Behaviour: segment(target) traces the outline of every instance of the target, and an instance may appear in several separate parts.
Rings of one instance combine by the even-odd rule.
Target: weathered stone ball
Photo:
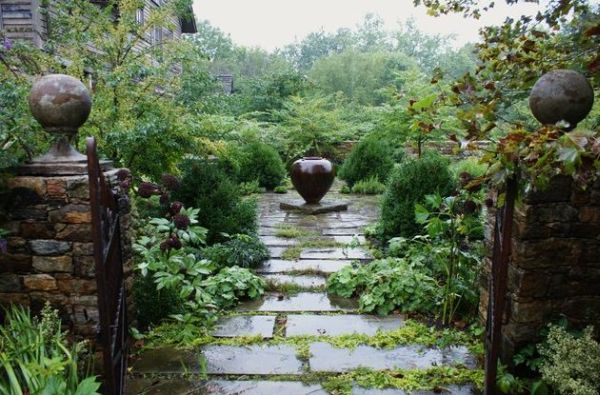
[[[76,133],[77,129],[84,124],[90,114],[92,103],[90,95],[84,84],[79,80],[73,77],[62,74],[52,74],[39,78],[33,85],[28,100],[31,111],[36,120],[49,132],[57,132],[71,134]]]
[[[592,108],[594,100],[594,92],[588,80],[581,74],[572,70],[556,70],[543,75],[537,82],[532,89],[529,99],[529,105],[532,112],[536,119],[543,124],[555,124],[560,121],[566,121],[570,124],[568,130],[574,129],[578,123],[588,115]]]

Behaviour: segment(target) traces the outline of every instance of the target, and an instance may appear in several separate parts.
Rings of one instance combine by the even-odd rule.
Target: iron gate
[[[95,273],[98,289],[98,299],[100,326],[99,339],[103,355],[103,392],[108,395],[123,395],[126,369],[127,347],[127,320],[126,293],[124,281],[119,210],[117,196],[113,192],[103,174],[97,155],[96,140],[91,136],[87,140],[87,153],[90,201],[92,220],[92,233],[94,249]]]
[[[508,275],[508,267],[511,250],[511,241],[515,202],[518,190],[517,176],[513,176],[506,183],[504,206],[496,212],[492,261],[488,288],[489,292],[485,343],[486,347],[485,370],[485,395],[491,395],[496,394],[497,365],[501,343],[501,330],[503,323],[506,298]]]

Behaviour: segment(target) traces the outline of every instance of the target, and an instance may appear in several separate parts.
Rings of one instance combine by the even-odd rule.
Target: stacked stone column
[[[513,354],[527,344],[540,341],[544,327],[564,317],[574,327],[593,325],[600,330],[600,181],[594,184],[584,191],[574,186],[569,177],[556,177],[546,191],[527,194],[516,206],[513,226],[512,253],[509,265],[507,307],[503,329],[503,356],[509,363]],[[482,285],[481,314],[485,316],[487,305],[487,284],[491,262],[491,252],[486,261]],[[490,242],[495,219],[494,213],[490,212],[487,219],[487,237]]]

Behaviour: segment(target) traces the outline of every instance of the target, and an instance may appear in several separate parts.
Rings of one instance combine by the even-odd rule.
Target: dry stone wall
[[[600,331],[600,181],[584,191],[576,188],[568,177],[556,177],[546,191],[527,193],[516,205],[513,226],[512,251],[509,267],[507,306],[503,331],[503,356],[506,361],[524,345],[540,340],[540,334],[547,324],[564,317],[576,328],[592,324]],[[491,244],[495,213],[491,210],[488,215],[486,227],[486,237],[490,254],[486,259],[482,284],[481,315],[485,318],[488,300],[487,289],[491,259]]]
[[[88,175],[72,175],[68,176],[18,176],[8,180],[8,193],[3,196],[3,207],[6,219],[0,225],[9,231],[7,254],[0,254],[0,305],[15,303],[31,306],[33,311],[39,311],[47,301],[59,310],[62,320],[74,334],[93,339],[96,334],[98,319],[98,307],[89,200]],[[129,213],[125,212],[122,218],[123,245],[125,252],[126,274],[130,273],[131,264],[130,225],[131,219]],[[112,179],[118,170],[111,170],[104,175]]]

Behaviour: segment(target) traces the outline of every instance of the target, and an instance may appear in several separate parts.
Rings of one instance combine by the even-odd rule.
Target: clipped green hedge
[[[421,232],[421,227],[415,222],[415,203],[421,202],[426,195],[437,193],[445,197],[453,190],[453,179],[448,167],[449,163],[447,159],[437,154],[429,153],[420,158],[405,162],[392,173],[383,197],[380,221],[380,230],[385,241],[398,236],[411,237]]]
[[[277,151],[269,145],[259,142],[252,142],[242,147],[242,156],[240,160],[240,169],[239,173],[240,181],[247,182],[258,181],[259,185],[269,190],[273,189],[282,183],[286,175],[286,170],[283,162]]]
[[[377,139],[373,137],[367,137],[357,144],[344,162],[339,171],[339,177],[347,182],[351,188],[359,181],[373,178],[377,178],[380,182],[385,182],[388,178],[394,166],[393,154],[393,150],[389,144],[387,144],[385,140]]]

